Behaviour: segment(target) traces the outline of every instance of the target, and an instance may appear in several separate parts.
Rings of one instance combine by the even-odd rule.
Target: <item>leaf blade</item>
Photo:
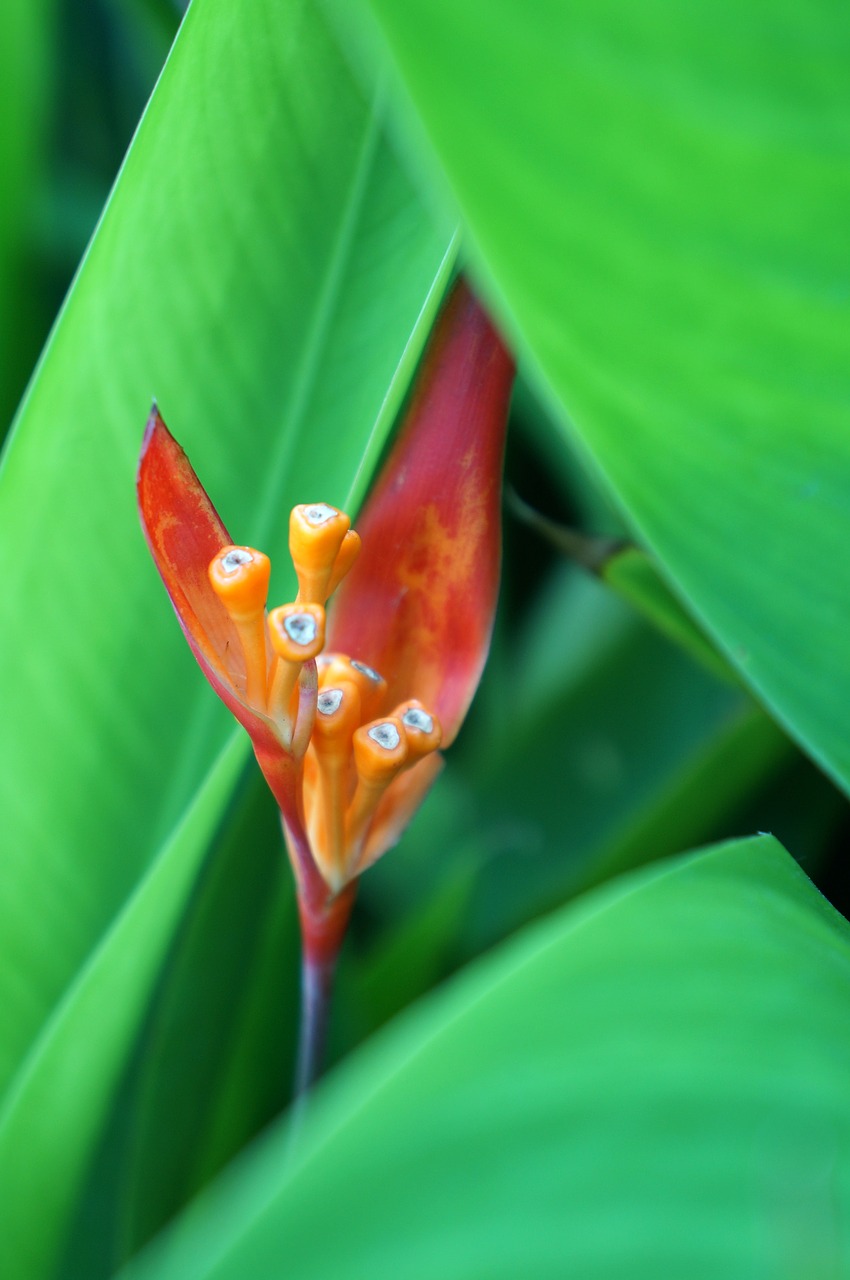
[[[847,401],[848,335],[843,228],[850,198],[844,162],[850,119],[841,80],[849,32],[838,4],[802,11],[760,2],[746,11],[679,10],[661,0],[637,10],[618,1],[569,8],[546,3],[531,24],[511,6],[392,5],[376,0],[370,6],[470,228],[481,267],[563,418],[598,460],[641,538],[654,551],[689,606],[785,727],[846,788],[850,779],[850,730],[844,618],[850,583],[842,557],[850,456],[842,406]]]

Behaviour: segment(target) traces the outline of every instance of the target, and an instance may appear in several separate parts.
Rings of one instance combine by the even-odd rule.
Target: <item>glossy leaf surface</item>
[[[845,84],[850,31],[844,4],[677,6],[667,2],[543,3],[530,15],[513,4],[390,3],[371,0],[390,51],[453,189],[500,304],[547,386],[608,475],[635,530],[645,539],[692,608],[758,693],[813,756],[846,785],[850,779],[850,667],[845,636],[850,573],[840,551],[847,535],[850,440],[846,427],[850,361],[846,227],[850,202],[847,161],[850,106]]]
[[[289,1096],[297,1023],[297,974],[299,939],[291,872],[280,852],[280,819],[261,774],[249,761],[223,811],[157,977],[129,1046],[120,1076],[109,1090],[93,1079],[103,1094],[96,1147],[78,1189],[72,1224],[65,1237],[57,1280],[110,1276],[285,1104]],[[95,1040],[93,1029],[78,1020],[76,1033]]]
[[[808,868],[834,840],[841,800],[745,693],[691,664],[683,618],[695,617],[811,752],[842,776],[848,756],[847,575],[840,553],[848,505],[846,263],[847,26],[836,0],[812,7],[554,4],[372,4],[427,136],[405,128],[384,74],[308,2],[195,0],[34,385],[0,478],[6,610],[2,672],[0,967],[0,1270],[12,1280],[105,1280],[175,1214],[179,1233],[135,1270],[161,1276],[512,1276],[816,1278],[850,1273],[844,1226],[850,1212],[848,931],[770,839],[753,840],[648,870],[562,909],[589,882],[729,831],[776,830]],[[502,613],[482,694],[414,831],[364,878],[342,969],[332,1039],[335,1066],[294,1151],[277,1114],[287,1095],[295,1029],[295,915],[272,803],[184,646],[137,529],[131,487],[144,417],[155,395],[235,538],[269,550],[277,566],[273,597],[288,597],[285,514],[292,500],[326,500],[357,510],[451,266],[448,231],[433,225],[447,182],[463,221],[464,267],[520,350],[533,391],[516,409],[548,442],[519,492],[556,519],[640,542],[615,585],[678,641],[674,649],[595,583],[559,575],[509,542]],[[190,1198],[270,1120],[272,1128],[185,1217]],[[592,482],[601,468],[620,497],[622,522]],[[135,13],[175,14],[170,0],[122,0]],[[559,914],[504,943],[525,919],[552,908]],[[368,0],[344,7],[359,38]],[[4,45],[7,84],[27,77]],[[839,857],[824,883],[843,901]],[[48,0],[27,10],[35,39]],[[492,954],[443,980],[488,945]],[[563,444],[589,448],[587,468]]]

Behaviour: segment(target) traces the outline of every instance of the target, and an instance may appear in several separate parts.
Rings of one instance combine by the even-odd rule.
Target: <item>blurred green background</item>
[[[186,7],[181,0],[8,0],[3,9],[0,48],[0,190],[0,278],[2,309],[0,324],[0,421],[5,434],[59,308],[92,233]]]

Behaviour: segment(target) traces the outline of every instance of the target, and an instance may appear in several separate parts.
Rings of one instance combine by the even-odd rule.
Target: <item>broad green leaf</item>
[[[334,1020],[343,1044],[355,1044],[466,961],[593,886],[656,859],[674,854],[707,833],[722,835],[740,828],[740,810],[772,829],[783,830],[794,817],[783,813],[780,827],[772,826],[778,806],[772,788],[792,789],[806,807],[805,825],[797,832],[808,867],[817,868],[841,818],[842,797],[798,755],[798,769],[788,778],[795,754],[788,740],[759,709],[746,704],[725,718],[699,717],[680,760],[655,751],[652,770],[632,778],[634,759],[625,754],[617,804],[599,798],[591,778],[571,776],[558,760],[552,724],[542,725],[539,738],[519,745],[522,766],[504,764],[479,784],[464,771],[443,779],[400,848],[361,887],[361,904],[372,917],[386,920],[386,934],[363,955],[349,950],[339,976]],[[597,744],[607,740],[614,757],[624,746],[612,738],[607,705],[600,704]],[[570,713],[580,711],[580,702],[564,702],[568,737],[571,733]],[[559,804],[545,803],[546,792],[561,797]]]
[[[850,1262],[843,1222],[850,1207],[850,1032],[845,1014],[850,994],[850,930],[771,837],[718,846],[627,878],[527,932],[407,1016],[337,1073],[318,1099],[293,1159],[286,1160],[287,1129],[281,1125],[127,1275],[134,1280],[264,1280],[287,1272],[309,1280],[347,1275],[410,1279],[578,1275],[593,1280],[687,1275],[697,1280],[843,1276]]]
[[[777,779],[788,772],[795,762],[807,770],[813,767],[794,751],[788,739],[760,709],[747,700],[727,716],[663,779],[665,783],[636,806],[628,821],[616,825],[595,848],[594,857],[568,875],[562,872],[558,885],[561,897],[566,883],[575,892],[604,882],[647,861],[647,849],[656,850],[654,857],[669,857],[707,832],[724,834],[740,826],[738,815],[751,802],[762,821],[773,816],[769,795],[767,806],[758,807],[761,790],[777,785]],[[818,798],[824,814],[826,830],[837,824],[836,810],[843,806],[843,798],[822,778],[823,788]]]
[[[58,1251],[79,1186],[93,1152],[115,1087],[178,924],[245,759],[242,742],[234,735],[178,829],[85,965],[33,1045],[0,1109],[0,1271],[11,1280],[35,1280],[55,1274]]]
[[[2,692],[4,731],[0,759],[4,846],[0,911],[1,1082],[8,1082],[42,1025],[181,815],[232,727],[194,665],[144,547],[134,506],[133,476],[142,427],[154,394],[236,537],[262,546],[275,557],[274,595],[284,599],[294,580],[286,565],[286,512],[295,499],[322,497],[341,504],[357,478],[358,493],[391,420],[440,294],[449,234],[434,228],[382,136],[380,92],[354,84],[332,34],[310,4],[203,0],[186,18],[19,417],[0,477],[0,528],[8,556]]]
[[[348,954],[342,980],[357,983],[357,997],[337,1002],[337,1019],[357,1017],[371,1030],[384,1014],[369,998],[378,974],[382,975],[379,993],[401,1008],[422,991],[422,973],[444,976],[532,919],[563,904],[590,886],[705,839],[723,839],[740,830],[770,830],[783,839],[810,875],[822,875],[825,857],[840,850],[846,803],[825,777],[794,750],[786,737],[750,700],[731,696],[728,686],[716,686],[635,621],[596,584],[564,572],[564,585],[527,616],[527,644],[510,646],[500,665],[509,672],[512,716],[503,715],[505,681],[499,682],[499,664],[485,678],[483,717],[474,713],[458,751],[450,752],[445,773],[398,849],[364,877],[359,902],[373,936]],[[426,906],[438,926],[415,964],[394,963],[401,939],[420,937],[419,918]],[[459,917],[439,919],[439,905],[453,879],[470,884]]]
[[[771,0],[697,5],[545,0],[531,11],[513,3],[370,0],[384,37],[468,226],[483,273],[542,380],[607,474],[635,527],[693,611],[780,720],[835,778],[850,782],[850,666],[846,641],[850,570],[842,554],[848,524],[850,357],[847,256],[850,25],[845,4],[778,5]]]

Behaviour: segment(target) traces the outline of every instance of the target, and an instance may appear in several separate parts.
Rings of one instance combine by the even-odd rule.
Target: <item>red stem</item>
[[[295,871],[302,940],[302,999],[299,1029],[299,1043],[295,1082],[295,1097],[306,1093],[321,1073],[336,965],[347,928],[356,893],[356,882],[352,882],[336,895],[332,893],[316,868],[302,829],[294,831],[284,819],[287,842]]]
[[[301,982],[301,1006],[299,1028],[299,1038],[294,1087],[294,1099],[301,1098],[308,1092],[321,1073],[324,1055],[335,968],[335,958],[325,964],[312,963],[305,953],[302,959]]]
[[[278,753],[269,759],[257,752],[259,761],[280,805],[282,824],[295,879],[302,940],[302,1003],[299,1030],[299,1045],[295,1085],[296,1096],[304,1093],[321,1073],[335,968],[347,928],[356,893],[356,881],[335,895],[323,878],[314,860],[304,828],[301,806],[301,762]]]

